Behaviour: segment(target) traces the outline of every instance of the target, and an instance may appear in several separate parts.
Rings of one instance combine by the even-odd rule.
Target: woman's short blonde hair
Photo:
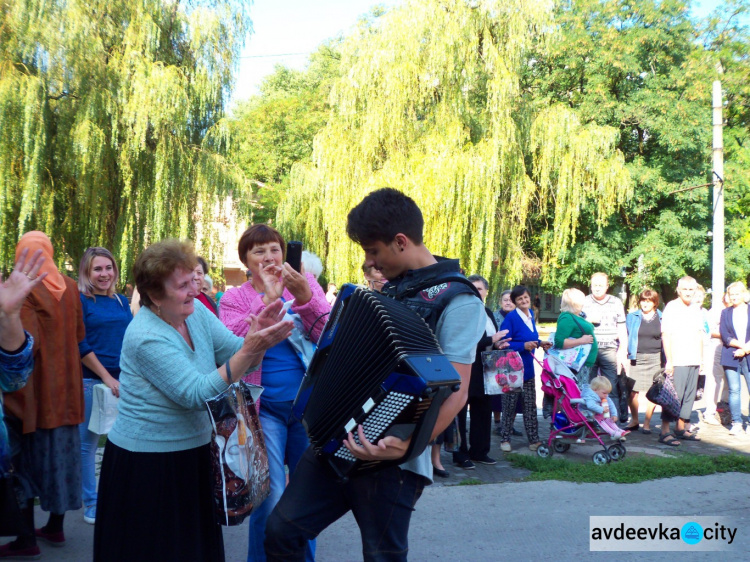
[[[193,271],[198,263],[192,242],[188,240],[167,239],[153,244],[144,250],[138,257],[134,265],[134,275],[137,289],[140,295],[140,305],[149,307],[153,305],[153,298],[162,298],[165,293],[164,282],[176,269],[183,269],[187,271]]]
[[[606,392],[612,392],[612,384],[606,377],[600,376],[592,378],[589,384],[591,389],[594,391],[602,390]]]
[[[585,296],[583,292],[574,288],[570,288],[563,291],[561,298],[560,312],[567,312],[577,314],[581,312],[585,300]]]
[[[747,294],[747,288],[744,282],[740,281],[737,281],[732,283],[727,287],[726,291],[728,294],[731,289],[738,289],[743,293]]]
[[[94,297],[93,286],[91,279],[91,271],[94,258],[99,257],[103,257],[110,260],[113,267],[114,277],[111,285],[107,292],[107,296],[111,297],[114,295],[119,278],[119,270],[116,262],[111,252],[103,247],[90,247],[85,252],[81,260],[79,267],[78,287],[80,292],[87,297]]]

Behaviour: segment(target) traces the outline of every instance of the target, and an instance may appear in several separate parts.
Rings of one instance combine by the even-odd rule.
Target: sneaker
[[[542,444],[541,442],[536,442],[538,443],[533,443],[529,445],[529,448],[530,450],[535,452]]]
[[[92,525],[95,524],[96,512],[96,504],[94,504],[89,506],[85,507],[84,514],[83,518],[85,522]]]
[[[511,450],[511,444],[508,442],[502,442],[500,446],[502,452],[510,452]]]
[[[46,542],[52,546],[61,547],[65,544],[66,540],[63,531],[58,532],[54,533],[48,533],[43,529],[35,529],[35,534],[37,539],[40,539]]]
[[[475,469],[475,465],[474,464],[471,460],[467,459],[464,460],[459,462],[455,462],[454,464],[461,468],[468,470]]]
[[[33,545],[35,546],[19,549],[11,549],[10,542],[6,544],[0,545],[0,560],[35,560],[41,558],[41,551],[38,545]]]
[[[493,459],[487,455],[485,455],[481,458],[477,459],[472,459],[474,462],[487,465],[492,465],[496,464],[497,460]]]
[[[743,432],[742,424],[740,423],[734,422],[736,423],[733,423],[731,428],[729,431],[729,435],[734,436],[738,436],[742,434]]]

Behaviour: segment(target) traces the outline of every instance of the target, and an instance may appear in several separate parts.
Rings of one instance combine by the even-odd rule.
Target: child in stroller
[[[593,439],[604,448],[595,452],[593,458],[595,464],[605,464],[613,460],[617,461],[625,456],[626,450],[620,440],[608,447],[602,440],[601,435],[607,435],[594,418],[597,414],[587,408],[576,380],[576,376],[563,362],[548,354],[543,363],[541,376],[542,390],[550,398],[552,403],[545,417],[552,416],[548,442],[539,447],[537,454],[541,457],[549,457],[555,452],[564,453],[574,444],[586,443],[586,439]],[[603,414],[601,399],[593,392],[598,402],[598,407]],[[611,412],[616,411],[611,404]]]
[[[616,423],[617,419],[617,411],[614,403],[609,396],[612,389],[610,381],[606,377],[600,376],[592,378],[589,384],[584,384],[581,390],[581,398],[584,400],[586,409],[593,413],[594,419],[602,430],[609,434],[613,440],[619,440],[624,441],[626,436],[629,432],[618,427]]]

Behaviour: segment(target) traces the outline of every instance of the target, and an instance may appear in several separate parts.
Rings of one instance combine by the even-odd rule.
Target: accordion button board
[[[327,459],[334,471],[342,478],[404,462],[419,455],[430,441],[440,407],[446,398],[459,387],[460,377],[442,352],[435,336],[423,319],[403,303],[381,294],[346,284],[339,293],[295,401],[294,412],[300,416],[315,450]],[[361,424],[367,440],[374,443],[390,434],[405,439],[411,437],[410,445],[405,457],[396,461],[364,462],[355,458],[342,442],[351,433],[359,444],[357,430]]]

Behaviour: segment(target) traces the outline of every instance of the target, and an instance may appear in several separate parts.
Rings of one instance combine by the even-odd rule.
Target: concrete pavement
[[[706,476],[673,478],[636,484],[578,484],[566,482],[510,482],[470,486],[433,486],[426,489],[413,517],[410,533],[410,560],[482,561],[509,560],[569,560],[590,559],[627,561],[656,560],[747,560],[750,549],[750,474],[727,473]],[[632,552],[598,553],[589,551],[589,515],[714,516],[729,516],[739,529],[736,539],[736,551],[721,553],[652,553]],[[316,560],[342,562],[362,560],[361,545],[356,524],[349,514],[320,534]],[[80,511],[68,513],[65,524],[67,543],[63,548],[53,548],[42,544],[43,560],[84,562],[91,559],[93,527],[84,523]],[[248,526],[246,521],[242,526],[224,529],[227,562],[237,562],[245,559]],[[38,522],[45,522],[45,516],[38,510]]]

